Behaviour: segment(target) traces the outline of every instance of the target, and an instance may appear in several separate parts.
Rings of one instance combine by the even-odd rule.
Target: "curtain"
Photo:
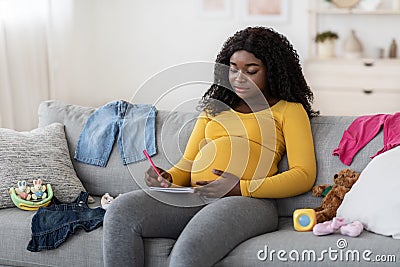
[[[51,32],[54,16],[52,16],[52,0],[0,0],[0,127],[18,130],[29,130],[37,127],[38,120],[37,115],[38,106],[40,102],[51,98],[53,90],[52,85],[53,60],[51,54]]]

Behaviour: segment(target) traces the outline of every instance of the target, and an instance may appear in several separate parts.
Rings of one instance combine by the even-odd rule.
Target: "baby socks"
[[[331,234],[336,232],[336,231],[340,229],[340,234],[352,237],[356,237],[360,235],[363,230],[363,226],[361,222],[357,221],[352,222],[348,224],[346,222],[345,218],[336,217],[329,221],[328,221],[321,223],[316,224],[313,228],[313,233],[318,236]]]
[[[359,221],[354,221],[350,223],[341,227],[340,230],[340,231],[342,235],[346,235],[352,237],[356,237],[360,235],[363,230],[363,224]]]

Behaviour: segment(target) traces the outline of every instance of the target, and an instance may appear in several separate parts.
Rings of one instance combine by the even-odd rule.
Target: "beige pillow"
[[[0,128],[0,208],[15,207],[11,200],[8,192],[10,187],[17,187],[18,180],[25,180],[31,187],[33,183],[33,179],[41,178],[44,184],[51,184],[55,196],[62,202],[71,202],[78,196],[81,191],[86,191],[75,172],[70,157],[64,131],[64,126],[59,123],[55,123],[42,128],[35,129],[29,132],[19,132],[9,129]]]

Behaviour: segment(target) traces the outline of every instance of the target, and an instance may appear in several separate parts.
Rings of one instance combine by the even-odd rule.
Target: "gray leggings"
[[[143,238],[166,238],[177,239],[169,258],[169,266],[211,266],[219,261],[240,243],[252,237],[268,232],[276,230],[278,223],[278,216],[274,201],[267,199],[257,199],[239,196],[223,198],[206,205],[193,205],[202,203],[200,199],[196,194],[183,194],[153,193],[158,198],[167,197],[174,198],[168,202],[180,202],[184,207],[167,204],[148,195],[147,191],[137,190],[120,196],[116,198],[105,214],[104,223],[104,232],[103,245],[105,266],[144,266],[144,247]]]

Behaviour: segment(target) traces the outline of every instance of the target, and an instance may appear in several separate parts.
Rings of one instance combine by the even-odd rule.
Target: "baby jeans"
[[[106,166],[116,138],[117,138],[118,146],[122,162],[125,165],[146,159],[142,152],[145,148],[151,156],[156,154],[155,127],[155,120],[157,111],[154,106],[147,104],[133,104],[122,100],[111,102],[96,110],[87,120],[80,134],[74,157],[77,161],[88,164],[104,167]]]

